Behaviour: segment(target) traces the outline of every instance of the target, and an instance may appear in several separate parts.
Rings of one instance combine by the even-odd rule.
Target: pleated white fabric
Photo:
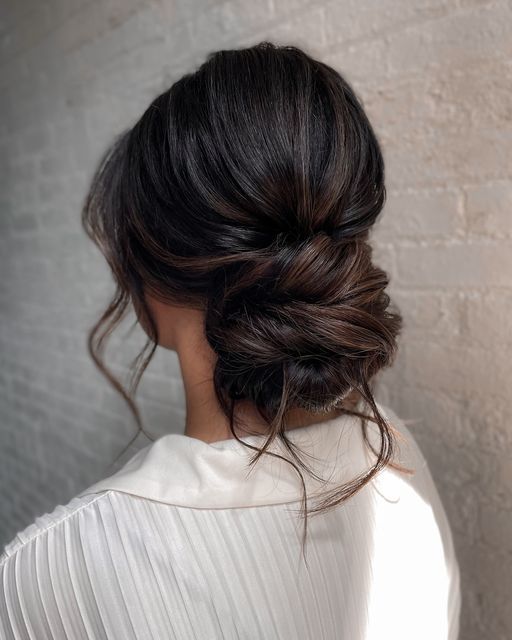
[[[280,459],[264,455],[249,473],[248,460],[252,452],[234,439],[210,444],[183,435],[169,434],[140,450],[119,472],[92,485],[67,503],[39,517],[8,544],[0,558],[0,636],[1,640],[50,639],[190,639],[427,640],[458,640],[461,601],[459,568],[448,519],[425,459],[409,429],[388,407],[377,405],[401,436],[397,460],[416,471],[408,476],[389,468],[340,507],[309,518],[305,562],[301,552],[303,523],[298,517],[303,488],[296,470]],[[363,442],[358,418],[344,416],[287,432],[290,440],[309,455],[305,462],[328,481],[322,483],[304,474],[310,507],[317,492],[335,487],[369,468],[374,458]],[[375,447],[379,448],[378,431],[369,421],[368,434]],[[244,437],[248,444],[262,443],[262,436]],[[269,450],[287,455],[277,442]]]

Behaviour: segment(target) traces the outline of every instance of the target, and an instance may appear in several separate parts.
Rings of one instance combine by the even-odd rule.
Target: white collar
[[[263,455],[251,470],[248,463],[255,451],[246,447],[234,438],[209,444],[201,440],[181,434],[166,434],[138,451],[120,470],[83,490],[79,496],[111,489],[173,505],[200,508],[230,508],[295,502],[302,499],[302,484],[297,471],[288,463],[276,457]],[[328,482],[323,484],[302,470],[308,498],[318,491],[322,492],[354,479],[358,475],[368,470],[375,460],[362,439],[362,431],[359,417],[344,414],[325,421],[287,431],[288,438],[299,447],[299,455],[303,452],[315,457],[304,456],[305,464]],[[379,435],[375,423],[367,421],[369,438],[375,448],[379,450]],[[290,459],[290,454],[277,439],[268,449]],[[262,446],[267,436],[243,436],[243,441],[255,446]],[[388,409],[377,403],[379,410],[386,416]]]

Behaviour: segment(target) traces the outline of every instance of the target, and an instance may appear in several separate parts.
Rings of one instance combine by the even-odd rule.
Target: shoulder
[[[58,505],[51,511],[38,516],[30,525],[19,531],[5,547],[0,557],[0,638],[36,638],[41,639],[102,637],[101,620],[110,613],[112,603],[108,598],[108,592],[115,587],[116,566],[111,561],[112,546],[117,547],[117,566],[123,566],[119,558],[124,546],[119,543],[118,522],[126,525],[119,513],[124,507],[118,507],[109,490],[103,492],[76,496],[67,503]],[[107,593],[100,602],[95,601],[103,586]],[[124,629],[119,637],[130,638],[129,630]]]
[[[416,420],[409,421],[402,418],[388,405],[377,402],[377,407],[392,429],[393,434],[395,438],[395,444],[397,451],[395,460],[406,465],[411,465],[416,469],[427,465],[427,461],[417,441],[414,433],[414,429],[411,429],[406,425],[410,422],[416,423]]]
[[[137,569],[129,560],[144,557],[144,540],[132,539],[131,532],[134,527],[130,496],[122,496],[108,490],[103,492],[80,495],[38,517],[7,544],[0,558],[0,638],[35,638],[42,639],[107,637],[134,638],[143,636],[136,633],[126,615],[125,598],[139,595],[132,572]],[[131,599],[128,606],[133,610],[138,604]],[[146,513],[143,509],[139,514],[141,519]],[[106,620],[109,627],[102,628]]]
[[[395,440],[395,453],[393,461],[398,467],[388,466],[375,478],[374,484],[377,490],[379,508],[385,518],[390,516],[403,517],[407,522],[407,530],[412,526],[423,531],[437,529],[446,543],[451,546],[451,530],[437,482],[433,476],[429,465],[413,432],[406,424],[389,406],[378,404],[379,409],[392,429]]]
[[[397,588],[402,590],[399,601],[408,614],[399,618],[405,627],[421,616],[426,602],[430,603],[437,616],[436,621],[432,618],[429,624],[440,630],[428,637],[457,637],[461,605],[460,567],[450,521],[438,483],[413,433],[404,422],[390,407],[380,404],[378,408],[398,434],[397,442],[399,452],[396,461],[413,470],[412,475],[387,467],[375,481],[376,495],[373,514],[378,532],[374,542],[374,588],[385,593],[389,583],[389,576],[393,575],[397,582]],[[410,588],[416,576],[421,576],[422,598],[417,599],[417,591]],[[377,615],[372,622],[379,623]]]
[[[72,498],[68,503],[57,505],[52,511],[44,513],[36,517],[35,520],[23,529],[17,532],[13,539],[5,546],[0,556],[0,572],[4,568],[6,564],[12,562],[15,556],[27,548],[34,545],[43,537],[47,536],[49,532],[56,528],[57,530],[77,519],[82,512],[91,510],[98,502],[108,500],[108,491],[97,494],[89,494]]]

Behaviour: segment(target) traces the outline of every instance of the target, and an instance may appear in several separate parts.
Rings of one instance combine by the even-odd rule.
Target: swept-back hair
[[[357,96],[340,73],[296,47],[262,42],[248,48],[212,52],[195,72],[186,74],[153,101],[133,127],[116,137],[100,162],[84,204],[82,222],[90,238],[99,246],[112,270],[117,287],[111,303],[90,332],[88,346],[95,363],[130,405],[140,430],[144,430],[133,395],[158,343],[158,329],[143,295],[147,292],[163,301],[204,310],[204,335],[217,356],[213,377],[214,391],[236,439],[235,406],[241,400],[250,400],[268,424],[268,437],[261,449],[239,440],[255,451],[251,466],[265,453],[285,459],[298,471],[304,489],[301,514],[305,517],[303,544],[306,538],[307,516],[336,506],[360,490],[386,465],[410,472],[392,461],[396,432],[378,410],[371,387],[375,374],[393,361],[402,324],[400,313],[390,308],[387,273],[373,263],[368,234],[385,203],[384,164],[378,140]],[[299,467],[311,473],[286,435],[288,409],[302,407],[320,414],[334,408],[360,417],[365,441],[377,457],[374,465],[365,473],[327,495],[308,511],[305,485]],[[105,341],[132,305],[149,338],[134,364],[129,386],[126,390],[103,362]],[[377,453],[367,438],[367,419],[378,425],[381,447]],[[292,460],[266,450],[276,437],[284,444]],[[369,407],[371,415],[349,408],[349,398]]]

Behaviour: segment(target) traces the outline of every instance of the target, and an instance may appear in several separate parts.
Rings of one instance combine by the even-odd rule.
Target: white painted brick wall
[[[102,311],[113,285],[102,257],[80,231],[79,208],[97,159],[112,136],[133,122],[151,98],[216,49],[246,45],[265,39],[298,44],[341,70],[361,96],[381,140],[386,160],[389,199],[374,232],[375,258],[391,275],[390,293],[404,315],[405,328],[396,365],[381,376],[378,396],[411,424],[430,463],[449,514],[461,563],[464,594],[461,640],[505,640],[512,637],[512,497],[512,433],[510,411],[512,332],[512,117],[511,102],[512,4],[506,0],[262,0],[258,2],[199,0],[22,0],[4,4],[0,26],[0,181],[0,291],[2,367],[0,377],[0,540],[4,543],[39,514],[68,499],[107,471],[107,466],[136,430],[130,412],[89,362],[85,346],[86,330]],[[139,389],[142,411],[154,435],[183,429],[183,392],[176,355],[159,350]],[[123,346],[133,316],[117,335],[110,351],[116,370],[122,370],[145,339],[136,328]],[[148,442],[142,437],[128,454]]]

